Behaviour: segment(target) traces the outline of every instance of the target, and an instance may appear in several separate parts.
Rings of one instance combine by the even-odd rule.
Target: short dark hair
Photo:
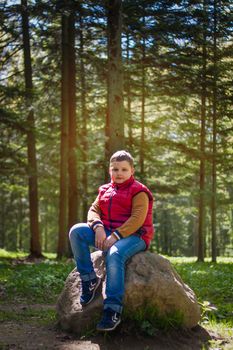
[[[110,161],[110,165],[112,162],[119,161],[128,161],[132,168],[134,165],[134,160],[130,153],[124,150],[121,150],[116,152],[111,156]]]

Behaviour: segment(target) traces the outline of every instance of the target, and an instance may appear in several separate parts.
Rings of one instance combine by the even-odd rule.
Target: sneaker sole
[[[112,331],[121,323],[121,319],[119,319],[115,324],[113,327],[109,328],[102,328],[97,326],[96,329],[97,331],[104,332]]]
[[[92,298],[86,303],[82,303],[80,300],[80,304],[83,306],[85,306],[91,303],[95,297],[96,296],[96,292],[101,283],[101,279],[99,277],[96,285],[93,291],[93,293]]]

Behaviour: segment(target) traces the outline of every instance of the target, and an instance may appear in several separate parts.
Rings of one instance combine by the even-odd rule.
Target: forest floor
[[[47,322],[42,315],[55,310],[55,305],[35,304],[30,305],[20,304],[0,304],[0,312],[11,315],[11,319],[5,320],[0,323],[0,350],[7,350],[19,349],[26,350],[43,350],[47,349],[66,350],[129,350],[177,350],[222,349],[224,344],[224,349],[233,349],[233,344],[227,339],[222,338],[221,335],[206,330],[200,326],[188,331],[182,330],[158,331],[153,336],[138,334],[127,334],[124,329],[124,323],[116,330],[110,334],[100,334],[93,332],[92,334],[81,337],[59,330],[56,326],[56,322]],[[212,339],[214,347],[210,346]]]
[[[225,287],[224,299],[218,300],[211,295],[212,288],[209,282],[204,283],[206,287],[205,294],[211,302],[203,301],[201,293],[197,296],[202,302],[205,308],[201,324],[191,330],[155,330],[152,336],[148,333],[130,331],[125,321],[113,332],[106,334],[102,334],[93,330],[81,337],[61,330],[56,325],[55,303],[64,283],[66,277],[73,267],[73,263],[67,262],[59,263],[52,260],[36,264],[12,259],[4,259],[0,258],[0,350],[44,350],[48,349],[65,350],[174,350],[233,350],[232,311],[232,286],[229,277],[232,272],[232,265],[227,264],[224,271],[223,266],[219,267],[224,275],[224,281],[219,282]],[[182,277],[186,280],[188,279],[188,270],[194,272],[194,267],[199,271],[208,269],[209,276],[210,265],[192,265],[192,270],[189,263],[182,262],[178,269]],[[201,292],[196,279],[191,276],[197,291]],[[222,309],[218,307],[217,302],[226,304]],[[218,270],[215,266],[215,279]],[[214,288],[221,292],[216,284]],[[211,316],[215,312],[214,318]]]

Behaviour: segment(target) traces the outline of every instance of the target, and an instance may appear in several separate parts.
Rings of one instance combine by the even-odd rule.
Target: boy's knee
[[[71,240],[76,234],[76,227],[75,226],[77,225],[74,225],[70,228],[69,233],[69,239]]]
[[[124,257],[120,252],[114,244],[108,251],[106,258],[106,264],[107,264],[111,263],[115,261],[116,262],[124,262]]]
[[[81,230],[84,226],[85,225],[86,227],[86,224],[80,223],[73,225],[70,230],[69,233],[69,239],[72,240],[72,238],[77,237],[79,234]]]

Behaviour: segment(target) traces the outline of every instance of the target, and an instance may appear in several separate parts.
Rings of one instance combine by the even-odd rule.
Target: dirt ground
[[[25,350],[45,350],[49,349],[64,350],[197,350],[210,349],[219,350],[223,348],[219,345],[225,343],[224,339],[215,334],[210,334],[203,328],[198,326],[194,329],[187,331],[171,331],[167,333],[158,331],[153,337],[145,336],[138,334],[127,334],[123,323],[117,330],[109,334],[94,334],[81,338],[74,334],[70,334],[59,330],[54,322],[49,325],[41,325],[36,318],[30,320],[22,321],[23,320],[7,321],[0,320],[0,350],[12,350],[16,349]],[[32,305],[28,306],[22,305],[0,305],[0,312],[8,311],[16,313],[25,309],[35,309],[39,310],[48,308],[52,308],[55,306],[37,305]],[[214,339],[218,341],[219,347],[210,348],[206,345],[210,339]]]

